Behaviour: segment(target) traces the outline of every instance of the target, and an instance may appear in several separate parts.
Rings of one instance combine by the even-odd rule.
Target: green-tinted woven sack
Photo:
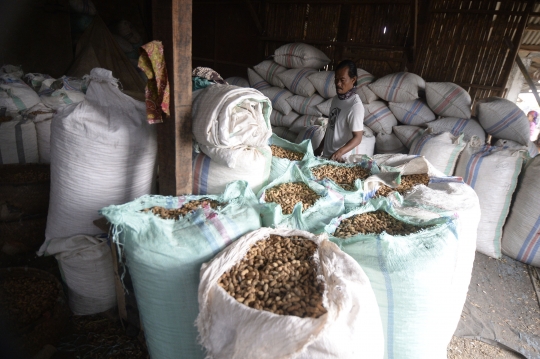
[[[194,323],[198,313],[198,296],[199,272],[202,264],[208,261],[228,245],[243,235],[260,227],[260,219],[255,196],[245,181],[237,181],[229,184],[222,195],[166,197],[162,196],[144,196],[127,204],[107,207],[100,211],[114,227],[114,241],[119,244],[125,254],[129,270],[133,280],[137,301],[150,354],[153,359],[185,358],[203,359],[205,355],[202,348],[197,342],[197,330]],[[155,206],[160,206],[171,209],[181,207],[184,203],[201,198],[210,198],[226,204],[223,208],[215,210],[208,207],[197,210],[178,220],[166,220],[141,210]]]
[[[273,133],[269,140],[269,145],[273,145],[289,150],[299,152],[305,154],[302,160],[302,162],[314,156],[312,147],[309,139],[303,141],[299,144],[293,143],[286,140],[280,137]],[[272,165],[268,182],[269,183],[284,174],[291,162],[297,162],[285,158],[281,158],[273,156],[272,159]]]

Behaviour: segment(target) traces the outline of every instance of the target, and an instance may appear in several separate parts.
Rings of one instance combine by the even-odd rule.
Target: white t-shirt
[[[349,141],[353,138],[352,132],[363,131],[364,108],[359,96],[356,94],[348,99],[342,101],[336,95],[332,100],[328,124],[327,126],[323,153],[323,157],[329,158]]]

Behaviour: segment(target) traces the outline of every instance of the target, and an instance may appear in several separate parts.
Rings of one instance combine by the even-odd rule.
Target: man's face
[[[357,79],[357,77],[355,76],[351,78],[348,73],[348,67],[344,67],[346,68],[339,69],[335,74],[335,83],[336,89],[338,94],[344,94],[348,92],[348,91],[352,89]]]

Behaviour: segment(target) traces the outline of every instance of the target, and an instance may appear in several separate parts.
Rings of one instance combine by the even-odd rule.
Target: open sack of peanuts
[[[384,350],[382,325],[375,296],[366,274],[353,258],[343,252],[324,235],[317,236],[304,231],[296,230],[262,228],[244,236],[221,252],[210,262],[202,266],[199,290],[199,314],[197,321],[201,344],[205,347],[209,358],[256,358],[260,359],[293,358],[382,358]]]

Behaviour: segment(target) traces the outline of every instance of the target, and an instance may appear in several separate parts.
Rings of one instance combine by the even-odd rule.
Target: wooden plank
[[[376,44],[369,44],[353,43],[333,41],[321,41],[315,40],[305,41],[301,39],[293,39],[266,37],[261,37],[260,40],[262,41],[277,42],[282,42],[286,43],[291,42],[303,42],[314,45],[326,45],[345,46],[351,48],[373,48],[395,50],[401,51],[405,50],[405,46],[382,45]]]
[[[528,31],[540,31],[540,25],[538,24],[529,24],[527,25],[525,30]]]
[[[163,42],[171,94],[170,104],[171,116],[165,119],[163,124],[156,125],[158,138],[159,193],[163,195],[172,195],[189,194],[192,190],[192,171],[191,96],[192,30],[192,0],[152,0],[153,15],[153,38]]]
[[[383,4],[387,5],[392,4],[410,4],[410,0],[349,0],[342,0],[338,1],[326,0],[268,0],[265,2],[269,3],[282,4],[280,3],[295,4],[330,4],[334,5],[349,4],[357,4],[361,5],[366,4],[377,4],[375,5]]]
[[[519,50],[531,51],[533,52],[537,51],[540,52],[540,45],[520,45]]]
[[[264,29],[255,10],[251,1],[252,0],[245,0],[246,5],[247,5],[251,16],[257,28],[259,34],[262,34]]]
[[[537,90],[536,86],[524,64],[519,56],[516,56],[515,60],[526,81],[528,84],[536,100],[540,107],[540,97]],[[508,47],[509,47],[511,51],[515,50],[513,45],[509,38],[505,38],[505,42]]]
[[[192,59],[198,61],[203,61],[214,62],[218,64],[223,64],[237,66],[246,67],[250,67],[254,65],[252,63],[252,65],[241,63],[234,62],[228,61],[216,60],[208,58],[199,57],[193,56]]]

